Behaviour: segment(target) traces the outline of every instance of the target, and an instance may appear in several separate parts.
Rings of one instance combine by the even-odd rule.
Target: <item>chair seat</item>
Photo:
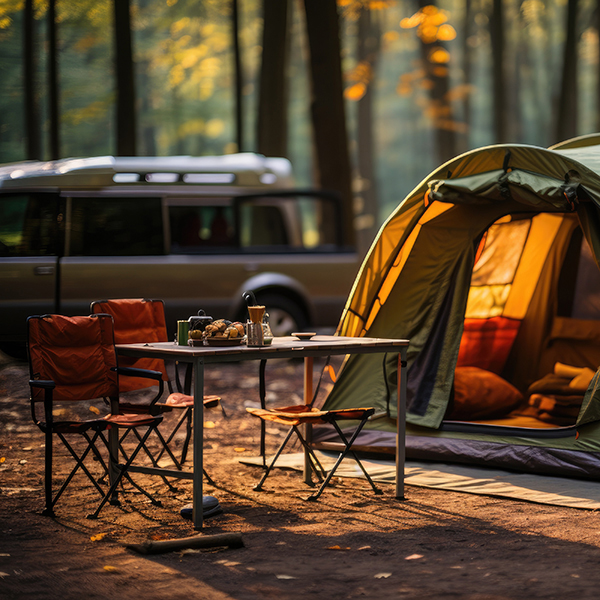
[[[108,429],[110,425],[105,419],[90,419],[92,420],[78,421],[65,421],[53,422],[51,429],[53,433],[70,434],[87,432],[91,430],[96,431],[104,431]],[[38,421],[37,424],[44,433],[47,428],[46,424]]]
[[[108,415],[103,419],[111,425],[128,428],[151,425],[160,423],[163,418],[147,414],[119,414],[117,415]]]
[[[291,426],[296,426],[301,424],[312,423],[314,424],[331,422],[333,420],[341,420],[345,419],[352,420],[363,419],[368,412],[373,413],[374,408],[354,408],[324,411],[314,408],[310,408],[303,404],[270,409],[246,408],[247,412],[258,418]]]
[[[159,406],[166,406],[172,408],[184,408],[193,407],[194,403],[194,396],[181,393],[171,393],[164,404],[159,404]],[[216,395],[205,395],[203,401],[204,407],[209,408],[217,406],[222,398]]]

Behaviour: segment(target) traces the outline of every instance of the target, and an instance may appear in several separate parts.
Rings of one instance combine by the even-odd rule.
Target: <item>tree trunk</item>
[[[36,94],[36,67],[35,44],[35,25],[33,0],[25,0],[23,28],[24,60],[24,109],[26,140],[26,158],[30,160],[38,160],[42,159],[39,121],[39,109]]]
[[[264,0],[263,7],[263,45],[259,89],[257,128],[257,151],[267,156],[287,157],[287,135],[288,81],[286,71],[288,60],[289,37],[287,33],[288,29],[288,0]]]
[[[577,64],[578,38],[576,25],[578,8],[578,0],[568,0],[567,9],[567,26],[563,57],[563,64],[556,124],[556,135],[555,144],[577,135],[577,106],[578,102],[577,83]]]
[[[370,67],[371,79],[364,95],[358,102],[357,127],[357,155],[358,177],[360,193],[359,197],[363,202],[356,212],[355,226],[359,251],[363,254],[368,250],[377,230],[378,218],[377,183],[374,163],[375,151],[373,140],[373,103],[375,74],[380,47],[379,41],[380,37],[377,24],[373,22],[371,9],[362,9],[358,23],[358,47],[357,58],[359,62],[367,63]]]
[[[321,188],[337,191],[341,196],[343,205],[342,230],[345,244],[354,245],[353,209],[351,185],[351,170],[343,93],[338,13],[335,0],[304,0],[310,57],[310,71],[312,96],[311,105],[311,112],[316,159],[316,179]]]
[[[465,90],[463,100],[463,118],[465,126],[464,134],[461,138],[460,151],[464,152],[470,149],[470,134],[472,111],[471,94],[470,90],[472,75],[472,54],[469,39],[472,32],[472,22],[473,18],[472,5],[472,0],[465,0],[464,11],[462,50],[463,68],[463,83]]]
[[[60,159],[60,124],[59,101],[58,66],[56,24],[56,15],[55,6],[56,0],[49,0],[47,20],[48,28],[48,81],[49,103],[49,147],[50,159]]]
[[[504,15],[503,4],[503,0],[493,0],[492,15],[490,23],[490,30],[492,53],[492,71],[493,83],[492,87],[493,95],[493,113],[494,135],[496,143],[502,143],[507,141],[506,100],[506,82],[504,58],[505,50]]]
[[[444,48],[444,44],[438,40],[431,42],[421,39],[421,55],[427,79],[431,84],[430,95],[430,108],[429,112],[432,118],[435,138],[435,145],[438,157],[438,162],[442,163],[457,155],[456,137],[454,128],[455,123],[452,106],[448,99],[448,93],[450,88],[449,67],[438,65],[430,60],[430,52],[436,47]],[[432,1],[420,0],[419,5],[421,9],[429,5],[436,5]]]
[[[130,12],[129,0],[114,0],[115,61],[116,79],[116,133],[117,155],[124,156],[136,156],[136,134],[135,91]]]
[[[241,61],[241,54],[239,38],[239,21],[238,0],[232,0],[232,34],[233,48],[234,70],[235,118],[236,130],[236,140],[238,152],[244,152],[244,135],[243,112],[243,81]]]

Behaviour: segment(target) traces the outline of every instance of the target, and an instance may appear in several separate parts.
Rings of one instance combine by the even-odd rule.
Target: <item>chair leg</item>
[[[181,457],[181,464],[185,463],[191,439],[192,433],[192,420],[193,412],[189,407],[186,411],[186,417],[185,421],[186,433],[183,445]]]
[[[345,448],[339,455],[337,460],[320,487],[316,492],[307,498],[308,501],[316,501],[321,495],[346,455],[350,453],[361,469],[371,486],[375,494],[380,495],[384,493],[378,488],[377,488],[356,454],[350,449],[368,419],[363,419],[349,440],[345,436],[335,420],[331,421],[337,432],[344,444]]]
[[[112,496],[120,482],[127,472],[131,464],[141,449],[144,445],[150,434],[155,427],[148,427],[148,428],[138,445],[127,460],[126,465],[118,465],[118,459],[117,462],[119,472],[117,476],[94,513],[87,515],[87,518],[95,520],[106,503]],[[111,457],[111,459],[118,458],[119,457]]]
[[[283,442],[280,446],[275,455],[270,465],[268,466],[259,483],[254,486],[254,491],[262,491],[262,486],[264,482],[270,473],[280,455],[291,437],[293,432],[293,428],[290,428],[286,437]]]
[[[50,428],[47,428],[45,432],[45,508],[42,515],[54,517],[55,515],[53,510],[52,493],[52,474],[53,452],[53,448],[52,444],[53,440]]]

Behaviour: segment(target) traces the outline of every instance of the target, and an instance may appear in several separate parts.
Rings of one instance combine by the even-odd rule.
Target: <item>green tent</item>
[[[408,338],[407,457],[477,463],[517,469],[589,477],[600,477],[600,375],[592,376],[600,362],[600,134],[577,138],[548,149],[523,145],[497,145],[474,150],[449,161],[431,174],[404,199],[382,227],[364,261],[348,299],[337,331],[340,335]],[[329,409],[367,405],[376,407],[379,416],[370,422],[358,444],[365,450],[393,451],[396,413],[397,356],[356,355],[346,361],[324,406]],[[325,431],[316,431],[314,440],[324,448],[333,443]]]

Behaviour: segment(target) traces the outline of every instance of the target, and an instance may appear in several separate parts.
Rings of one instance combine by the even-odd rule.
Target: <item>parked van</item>
[[[100,157],[41,162],[26,162],[0,166],[0,349],[10,353],[24,343],[26,317],[32,314],[57,313],[69,315],[88,314],[90,301],[111,298],[143,297],[164,299],[169,330],[174,333],[176,321],[197,313],[200,307],[215,318],[246,319],[242,291],[253,290],[259,303],[266,304],[276,336],[305,328],[335,327],[359,266],[356,249],[344,247],[341,240],[341,206],[335,194],[294,189],[290,161],[246,153],[216,157]]]

